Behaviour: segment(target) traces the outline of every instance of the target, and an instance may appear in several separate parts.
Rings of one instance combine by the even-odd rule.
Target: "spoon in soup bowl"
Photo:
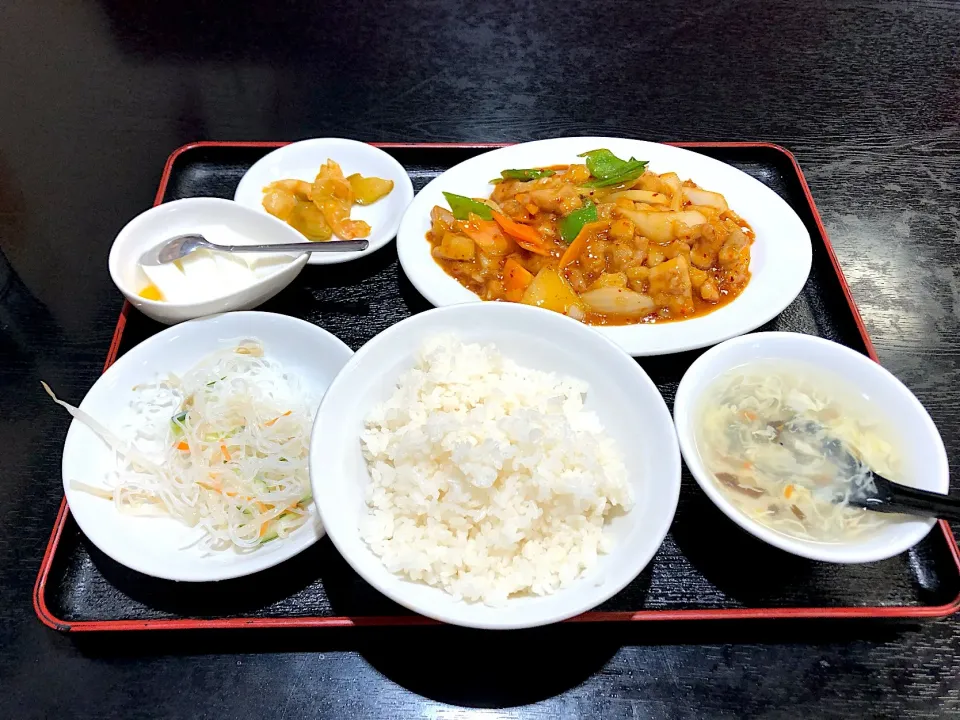
[[[839,472],[834,475],[835,482],[833,486],[835,502],[845,500],[851,505],[879,512],[898,513],[960,521],[960,498],[910,487],[893,481],[874,472],[840,439],[827,433],[824,427],[812,421],[794,419],[774,427],[779,444],[801,458],[816,455],[835,465]],[[862,477],[866,482],[854,483],[839,483],[837,478]]]

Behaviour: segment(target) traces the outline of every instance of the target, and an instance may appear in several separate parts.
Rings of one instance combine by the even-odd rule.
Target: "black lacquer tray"
[[[941,523],[918,546],[890,560],[866,565],[835,565],[805,560],[773,549],[739,529],[710,503],[685,469],[679,505],[671,531],[651,563],[633,583],[596,610],[570,621],[611,621],[812,618],[879,618],[910,619],[943,617],[960,609],[960,557],[948,525]],[[34,606],[42,622],[60,631],[266,627],[331,627],[433,623],[390,602],[357,576],[326,539],[276,568],[242,579],[196,584],[157,580],[124,568],[102,554],[85,539],[63,502],[35,585]],[[799,167],[791,154],[778,146],[762,143],[676,143],[733,165],[769,186],[793,207],[808,228],[813,242],[813,268],[802,293],[782,314],[762,328],[819,335],[876,358]],[[326,328],[355,349],[395,322],[430,307],[402,274],[393,242],[378,252],[342,266],[307,266],[293,285],[260,309],[293,315]],[[255,161],[283,143],[201,143],[182,147],[170,155],[155,203],[196,196],[232,197],[240,178]],[[380,146],[407,168],[416,190],[448,168],[496,145],[386,144]],[[123,308],[105,366],[142,340],[163,328],[127,305]],[[639,359],[671,407],[680,377],[699,352]]]

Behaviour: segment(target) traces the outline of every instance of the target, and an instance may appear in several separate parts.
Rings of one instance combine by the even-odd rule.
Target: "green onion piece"
[[[554,175],[555,171],[547,169],[527,168],[529,169],[508,169],[501,172],[502,179],[513,179],[525,181],[534,180]]]
[[[572,242],[577,236],[585,225],[598,220],[598,215],[596,207],[591,200],[587,200],[581,208],[569,214],[560,221],[559,226],[562,239],[568,244]]]
[[[484,220],[492,220],[492,209],[485,204],[467,197],[454,194],[453,193],[443,192],[444,197],[447,199],[454,217],[459,220],[467,220],[470,213],[474,213]]]

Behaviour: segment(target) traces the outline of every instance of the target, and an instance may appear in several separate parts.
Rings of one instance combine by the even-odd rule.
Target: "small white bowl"
[[[913,517],[892,523],[870,537],[843,543],[822,543],[793,538],[770,529],[749,518],[728,501],[702,462],[696,447],[694,425],[700,400],[713,381],[730,369],[765,360],[778,360],[808,364],[820,368],[843,382],[848,389],[876,408],[901,443],[904,477],[910,479],[909,485],[943,494],[949,491],[949,467],[943,442],[929,415],[914,395],[894,376],[877,363],[849,348],[821,338],[796,333],[770,332],[751,334],[727,341],[705,352],[688,369],[679,385],[674,406],[675,424],[684,461],[701,488],[720,510],[743,529],[769,544],[796,555],[815,560],[838,563],[865,563],[889,558],[910,548],[924,538],[935,524],[936,520]]]
[[[226,226],[237,233],[236,244],[263,244],[304,242],[303,236],[285,223],[264,213],[258,213],[229,200],[217,198],[190,198],[173,201],[151,208],[130,221],[120,232],[112,245],[109,257],[109,269],[112,280],[129,302],[146,315],[162,323],[171,324],[194,318],[230,311],[251,309],[270,299],[292,282],[307,262],[307,254],[264,254],[269,258],[289,258],[289,262],[278,264],[276,269],[253,282],[209,300],[188,303],[148,300],[138,294],[148,282],[138,262],[144,252],[178,235],[198,232],[202,233],[203,228],[218,225]]]
[[[233,550],[210,552],[197,543],[203,532],[168,517],[138,517],[119,513],[112,502],[73,488],[71,479],[104,488],[108,474],[116,468],[115,454],[88,426],[74,419],[69,428],[63,449],[62,466],[63,487],[69,507],[82,531],[93,544],[118,563],[150,576],[179,581],[215,581],[247,575],[273,566],[301,552],[323,536],[323,530],[316,517],[282,541],[274,541],[247,553]],[[105,371],[78,406],[128,441],[121,426],[126,408],[134,398],[133,386],[173,373],[182,374],[206,356],[234,340],[250,338],[263,342],[267,356],[281,363],[287,373],[295,377],[315,407],[332,380],[351,356],[353,351],[332,334],[305,321],[278,314],[259,312],[237,312],[186,322],[159,332],[127,352]]]
[[[658,549],[672,521],[679,496],[680,456],[669,412],[659,391],[640,366],[610,341],[583,324],[549,311],[509,303],[471,303],[427,311],[398,323],[371,340],[353,356],[329,388],[315,422],[311,445],[311,474],[315,500],[329,537],[352,568],[380,592],[415,612],[455,625],[489,629],[508,629],[538,626],[569,618],[597,606],[621,590],[643,570]],[[526,366],[578,378],[589,384],[584,407],[596,412],[607,433],[615,440],[625,460],[636,501],[631,511],[612,520],[608,526],[615,545],[609,555],[601,555],[597,567],[568,587],[544,597],[514,597],[499,608],[457,600],[443,590],[406,580],[388,571],[359,535],[359,523],[366,510],[364,492],[370,481],[359,438],[369,411],[391,394],[401,373],[412,367],[416,354],[428,338],[449,332],[466,342],[494,343],[503,354]]]
[[[318,253],[311,256],[307,263],[315,265],[337,264],[354,260],[377,251],[395,237],[403,214],[413,199],[413,186],[407,171],[388,153],[369,144],[354,140],[334,138],[318,138],[291,143],[269,153],[254,164],[242,178],[235,192],[234,201],[266,214],[262,204],[264,187],[274,181],[291,178],[313,182],[321,165],[331,159],[340,165],[345,176],[358,173],[394,181],[394,188],[388,195],[369,206],[352,206],[351,218],[367,222],[371,227],[368,249],[362,252],[344,253]]]

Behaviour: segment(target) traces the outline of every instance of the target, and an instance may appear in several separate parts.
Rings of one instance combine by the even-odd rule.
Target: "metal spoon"
[[[368,248],[369,242],[365,239],[318,242],[288,243],[256,245],[221,245],[209,242],[203,236],[196,234],[188,234],[175,237],[143,253],[140,259],[141,265],[160,265],[169,263],[182,258],[199,249],[206,249],[225,252],[267,252],[271,253],[284,252],[329,252],[362,251]]]
[[[908,514],[926,517],[935,517],[950,520],[960,520],[960,498],[905,486],[879,475],[868,468],[876,489],[874,493],[862,488],[854,488],[847,501],[852,505],[879,512]],[[795,419],[785,423],[778,428],[778,443],[798,454],[802,454],[810,448],[810,439],[819,434],[824,428],[813,421],[802,422]],[[820,450],[826,458],[830,458],[842,471],[855,472],[864,465],[839,438],[821,435]]]

